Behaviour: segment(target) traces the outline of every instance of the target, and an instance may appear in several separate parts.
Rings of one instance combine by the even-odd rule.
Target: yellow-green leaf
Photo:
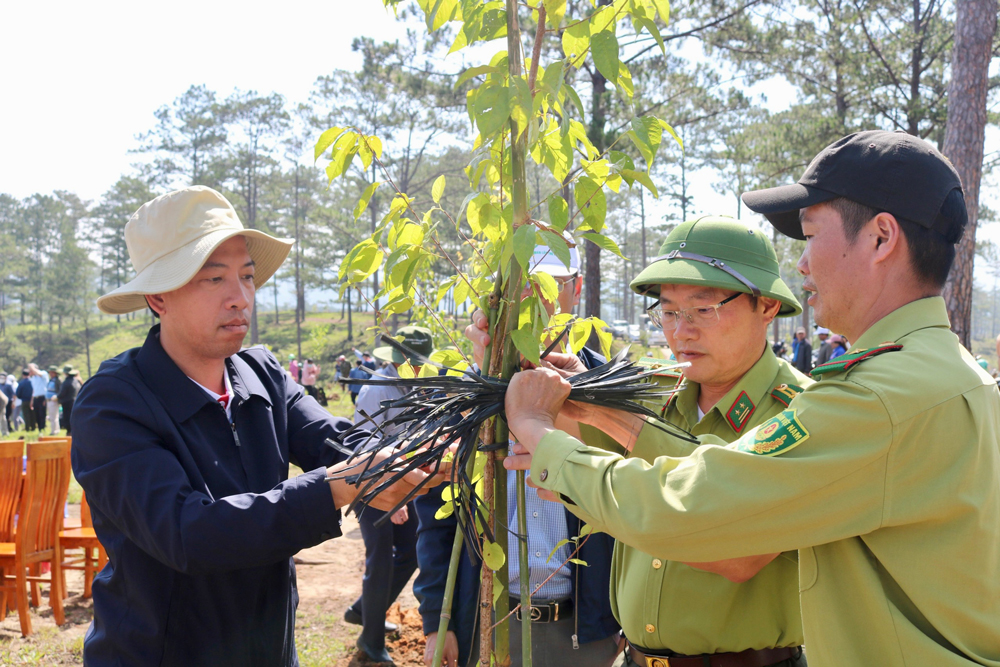
[[[435,203],[439,203],[444,192],[446,181],[445,177],[442,173],[434,182],[432,188],[432,198]]]
[[[559,291],[558,285],[553,277],[544,271],[540,271],[531,275],[531,279],[537,286],[544,300],[551,302],[555,302],[558,297]]]
[[[354,212],[354,217],[357,221],[367,208],[372,197],[377,189],[382,183],[377,181],[368,185],[362,194],[355,207]]]
[[[411,379],[415,377],[414,367],[407,361],[407,362],[399,366],[397,370],[399,377],[405,379]]]
[[[346,128],[336,127],[332,127],[322,133],[316,143],[314,149],[314,161],[318,159],[325,151],[329,147],[333,144],[342,133],[346,131]]]
[[[593,318],[593,325],[598,337],[602,352],[606,357],[610,358],[611,354],[611,343],[613,339],[613,334],[611,329],[604,321],[597,318]]]
[[[455,506],[453,502],[446,502],[437,510],[434,516],[435,520],[442,520],[452,515],[455,510]]]
[[[564,230],[568,223],[568,206],[566,201],[560,195],[553,195],[548,201],[549,222],[555,228],[560,231]]]
[[[602,249],[610,251],[622,259],[626,259],[615,242],[610,238],[599,233],[591,232],[585,232],[581,235],[586,239],[589,240],[597,245]]]
[[[569,347],[572,354],[576,354],[584,347],[591,334],[593,326],[590,320],[578,320],[573,323],[568,338]]]
[[[506,561],[506,556],[501,546],[488,540],[484,536],[483,541],[483,561],[490,570],[496,571],[501,569]]]
[[[660,18],[664,24],[669,24],[670,14],[670,4],[669,0],[652,0],[655,7]]]
[[[583,54],[587,51],[591,41],[590,26],[588,21],[579,21],[569,27],[563,31],[562,42],[563,53],[570,59],[570,64],[580,68],[584,61]]]
[[[497,72],[498,68],[486,65],[467,68],[458,78],[454,86],[456,89],[462,84],[477,76],[490,73]]]
[[[562,236],[546,230],[539,230],[540,242],[545,244],[556,257],[569,269],[570,267],[571,256],[568,244]]]

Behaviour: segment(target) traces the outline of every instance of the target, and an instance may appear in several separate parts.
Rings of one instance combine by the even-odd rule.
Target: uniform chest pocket
[[[813,548],[805,548],[799,550],[799,591],[803,592],[808,590],[816,583],[818,575],[818,568],[817,559]]]

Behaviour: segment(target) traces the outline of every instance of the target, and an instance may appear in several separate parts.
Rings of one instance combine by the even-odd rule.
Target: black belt
[[[569,598],[561,601],[544,603],[533,603],[531,606],[530,617],[532,622],[544,623],[553,622],[573,617],[574,607],[573,600]],[[510,606],[513,608],[521,604],[521,599],[510,597]],[[519,608],[516,613],[516,618],[518,621],[522,620],[522,608]]]
[[[723,653],[707,654],[695,656],[673,654],[663,655],[668,652],[645,649],[628,642],[629,658],[640,667],[766,667],[791,659],[796,659],[802,655],[802,647],[774,648],[755,650],[751,649],[736,653]]]

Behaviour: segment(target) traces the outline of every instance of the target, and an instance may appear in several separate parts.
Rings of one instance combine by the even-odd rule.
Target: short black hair
[[[943,287],[956,255],[956,245],[963,235],[967,221],[964,197],[960,189],[955,188],[947,196],[932,226],[929,228],[896,216],[909,248],[910,264],[917,276],[926,282],[937,287]],[[854,243],[865,224],[878,214],[879,210],[843,197],[825,202],[837,211],[843,221],[844,233],[849,243]]]
[[[358,367],[362,366],[362,364],[361,360],[357,360],[356,363],[356,364]]]

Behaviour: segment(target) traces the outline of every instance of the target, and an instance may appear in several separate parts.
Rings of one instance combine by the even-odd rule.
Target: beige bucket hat
[[[246,237],[249,255],[255,264],[255,287],[260,288],[285,261],[294,240],[276,238],[259,231],[244,228],[230,202],[218,192],[206,186],[193,186],[162,195],[142,205],[126,224],[124,234],[129,254],[136,276],[128,283],[98,298],[97,305],[105,313],[122,314],[142,309],[148,306],[143,295],[170,292],[183,286],[195,275],[218,246],[230,238],[239,235]]]

